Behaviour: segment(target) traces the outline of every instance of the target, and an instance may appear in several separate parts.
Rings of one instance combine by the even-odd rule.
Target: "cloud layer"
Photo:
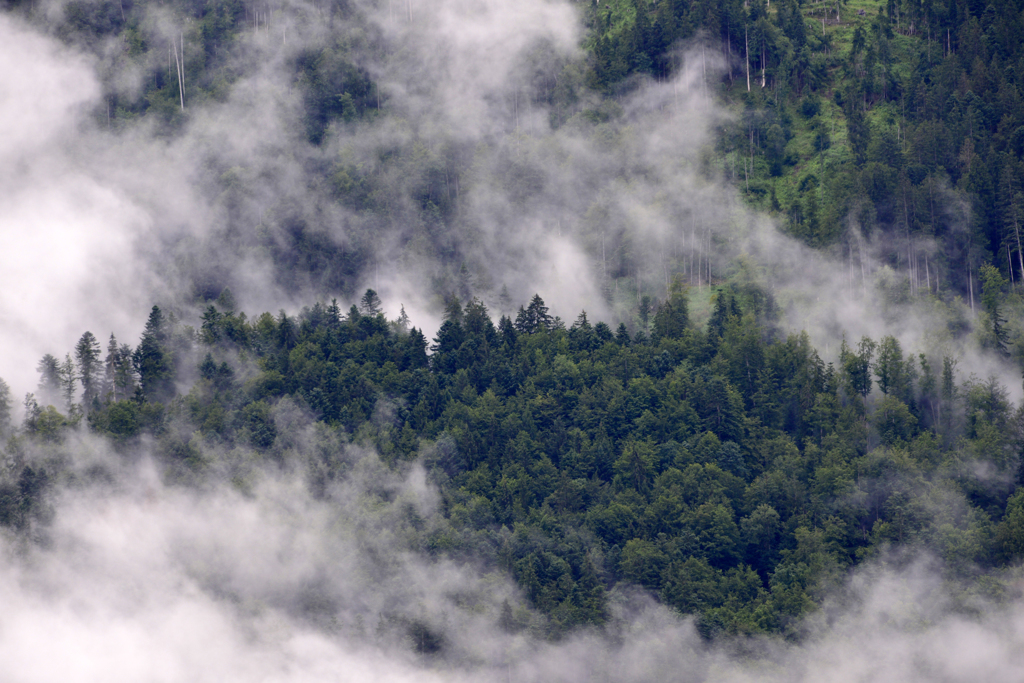
[[[277,409],[284,447],[274,463],[242,450],[219,454],[201,481],[189,486],[166,483],[167,475],[145,451],[115,454],[93,437],[72,435],[62,447],[29,455],[36,467],[47,464],[61,485],[52,489],[49,525],[34,528],[32,544],[7,532],[0,538],[0,598],[0,660],[8,681],[234,680],[241,681],[625,681],[820,681],[1013,681],[1019,677],[1024,639],[1024,607],[1018,594],[996,606],[980,599],[956,607],[948,596],[941,565],[930,559],[865,564],[805,627],[799,645],[769,639],[702,641],[690,621],[673,614],[640,592],[622,591],[611,597],[612,620],[601,632],[580,632],[554,643],[535,636],[532,628],[509,634],[499,626],[504,602],[514,605],[520,619],[532,620],[505,574],[426,553],[421,539],[446,528],[436,493],[417,464],[396,470],[283,405]],[[319,485],[310,485],[327,465],[335,474]]]

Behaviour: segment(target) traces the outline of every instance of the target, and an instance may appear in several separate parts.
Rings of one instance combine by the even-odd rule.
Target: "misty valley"
[[[1024,65],[1021,1],[792,0],[517,0],[0,0],[0,274],[0,679],[14,681],[817,681],[1019,681],[1024,663]]]

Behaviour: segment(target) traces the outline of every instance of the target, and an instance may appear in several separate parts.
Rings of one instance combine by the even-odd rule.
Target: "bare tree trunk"
[[[910,290],[911,296],[916,296],[915,279],[915,266],[913,256],[913,250],[909,235],[908,236],[908,270]]]
[[[970,260],[969,259],[968,265],[969,283],[970,300],[970,304],[972,315],[975,311],[974,301],[973,284],[973,275],[971,267]]]
[[[753,158],[753,146],[754,142],[753,137],[753,126],[751,125],[749,129],[749,157],[750,171],[752,174]],[[749,177],[747,180],[747,189],[749,192]],[[745,167],[746,170],[746,164]]]
[[[708,286],[711,287],[712,274],[710,256],[712,252],[712,235],[710,226],[707,227],[707,256],[706,260],[707,272],[706,270]]]
[[[862,278],[862,295],[866,294],[866,277],[864,257],[863,246],[860,236],[858,236],[858,257]]]
[[[690,274],[691,284],[697,284],[699,292],[700,289],[699,280],[699,262],[700,257],[696,234],[696,217],[695,215],[691,229],[691,247],[690,270]],[[697,269],[694,268],[694,258],[697,258]]]
[[[1014,259],[1010,255],[1010,245],[1007,245],[1007,269],[1010,270],[1010,288],[1012,291],[1014,284]]]
[[[704,103],[706,109],[708,102],[707,91],[706,66],[705,48],[702,43],[702,87],[704,98]]]
[[[1018,249],[1019,260],[1022,272],[1022,278],[1024,278],[1024,249],[1022,249],[1017,211],[1017,207],[1015,203],[1017,197],[1011,197],[1011,209],[1013,213],[1014,228]]]
[[[175,64],[179,83],[180,106],[182,111],[184,111],[183,96],[183,82],[181,61],[179,58],[176,41],[172,41]]]
[[[733,81],[733,66],[731,50],[731,36],[729,36],[726,41],[727,51],[727,58],[729,66],[729,73],[730,83],[734,82]]]
[[[750,81],[749,49],[748,31],[745,27],[745,54],[746,72],[746,76],[747,92],[750,92],[751,88]]]

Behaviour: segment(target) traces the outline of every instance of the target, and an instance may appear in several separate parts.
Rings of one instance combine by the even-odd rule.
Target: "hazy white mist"
[[[1021,384],[999,361],[933,330],[947,312],[920,305],[883,315],[875,280],[886,275],[867,245],[858,267],[800,245],[744,206],[731,188],[700,164],[715,122],[730,115],[706,95],[702,75],[717,68],[685,53],[675,82],[641,84],[620,102],[621,114],[595,125],[576,119],[554,129],[547,109],[530,99],[534,81],[558,76],[578,58],[581,33],[572,4],[545,0],[395,2],[362,9],[360,30],[379,32],[388,47],[384,55],[367,47],[357,58],[378,84],[386,114],[362,123],[335,123],[319,149],[305,141],[290,59],[331,39],[313,7],[294,2],[279,9],[266,33],[246,37],[233,55],[242,73],[222,101],[187,103],[183,127],[169,135],[144,122],[119,129],[104,126],[104,87],[129,92],[140,85],[142,65],[125,62],[114,45],[75,50],[6,15],[0,15],[0,370],[18,397],[36,385],[35,365],[45,352],[63,356],[86,329],[133,345],[154,302],[192,316],[194,301],[228,285],[248,314],[296,307],[347,293],[280,267],[256,237],[287,245],[281,217],[292,212],[335,245],[372,246],[375,265],[344,286],[351,292],[376,287],[392,317],[403,303],[414,325],[437,328],[440,292],[453,270],[435,254],[457,250],[477,292],[493,309],[503,284],[517,304],[539,291],[555,313],[570,321],[584,308],[593,320],[625,317],[636,290],[662,295],[678,262],[689,264],[683,279],[704,290],[708,265],[716,278],[731,272],[740,258],[781,303],[789,331],[807,329],[827,357],[843,337],[898,335],[906,351],[957,355],[962,372],[1000,376],[1019,401]],[[85,434],[33,459],[61,458],[75,463],[36,545],[0,535],[0,679],[12,681],[783,681],[1017,681],[1024,666],[1024,602],[978,607],[979,617],[956,616],[943,597],[940,567],[925,560],[896,568],[866,567],[851,579],[843,594],[808,625],[803,645],[759,641],[707,646],[689,623],[639,593],[613,595],[614,618],[605,633],[581,633],[555,644],[497,628],[503,600],[524,611],[522,598],[504,574],[434,558],[411,543],[410,525],[443,526],[435,490],[419,465],[394,473],[370,454],[316,428],[294,409],[281,465],[264,463],[245,450],[207,454],[222,467],[195,491],[166,481],[147,451],[120,454]],[[339,163],[372,170],[383,146],[417,151],[423,164],[436,163],[461,204],[458,220],[442,228],[411,225],[409,175],[381,167],[394,191],[394,214],[379,225],[334,201],[325,178]],[[331,452],[341,473],[321,498],[310,495],[307,478],[314,452]],[[415,654],[418,627],[444,640],[440,654]],[[180,20],[154,11],[146,19],[171,37]],[[635,267],[615,280],[609,276],[626,251]],[[593,104],[581,90],[578,110]]]

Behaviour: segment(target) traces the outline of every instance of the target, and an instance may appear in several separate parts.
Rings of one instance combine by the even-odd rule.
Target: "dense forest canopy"
[[[0,519],[15,531],[45,524],[47,490],[70,475],[59,445],[77,428],[104,435],[126,456],[148,442],[169,479],[188,486],[223,477],[244,488],[259,463],[299,469],[314,497],[329,498],[351,465],[337,446],[295,450],[284,413],[299,410],[323,425],[315,439],[372,447],[389,468],[420,462],[441,493],[442,522],[412,531],[408,543],[431,556],[480,563],[513,576],[530,611],[502,613],[502,629],[529,628],[554,638],[581,626],[602,626],[609,617],[608,593],[621,585],[640,584],[683,614],[695,614],[701,634],[801,633],[802,619],[839,587],[850,568],[896,551],[929,551],[943,558],[945,578],[966,611],[977,593],[998,602],[1011,587],[998,577],[1024,553],[1021,451],[1024,441],[1024,412],[1014,407],[997,378],[963,377],[954,359],[906,353],[894,337],[843,342],[838,364],[824,363],[805,335],[783,335],[767,321],[764,293],[724,286],[716,292],[712,316],[703,328],[690,323],[686,289],[678,283],[667,300],[652,310],[635,332],[591,321],[583,311],[570,326],[552,315],[539,295],[495,324],[481,301],[450,299],[433,344],[404,316],[388,321],[373,289],[345,312],[335,301],[306,308],[298,316],[264,314],[251,319],[233,308],[229,292],[205,308],[199,328],[179,324],[154,306],[135,349],[110,337],[106,354],[88,331],[62,362],[49,354],[39,363],[40,387],[26,398],[21,429],[10,424],[10,393],[5,386],[4,419],[11,459]]]
[[[401,675],[450,670],[529,680],[553,676],[559,660],[606,662],[594,680],[645,680],[684,665],[702,681],[715,666],[702,653],[742,649],[737,670],[786,661],[811,678],[823,632],[875,654],[914,658],[909,680],[958,666],[942,643],[971,627],[1010,654],[1020,647],[1002,619],[1019,615],[1024,529],[1023,161],[1021,3],[627,0],[501,3],[163,1],[159,3],[6,1],[0,24],[0,56],[30,54],[24,78],[10,78],[12,137],[0,145],[9,211],[0,228],[22,236],[0,263],[28,294],[0,301],[2,319],[13,322],[0,390],[0,525],[14,625],[23,629],[57,605],[121,605],[128,624],[146,623],[182,599],[229,642],[266,639],[279,661],[316,661],[279,632],[311,633],[324,660],[337,661],[336,643],[402,653]],[[168,585],[134,604],[106,583],[111,572],[143,586],[149,571]],[[1012,681],[1010,658],[995,652],[988,672]],[[643,649],[661,633],[672,656]]]

